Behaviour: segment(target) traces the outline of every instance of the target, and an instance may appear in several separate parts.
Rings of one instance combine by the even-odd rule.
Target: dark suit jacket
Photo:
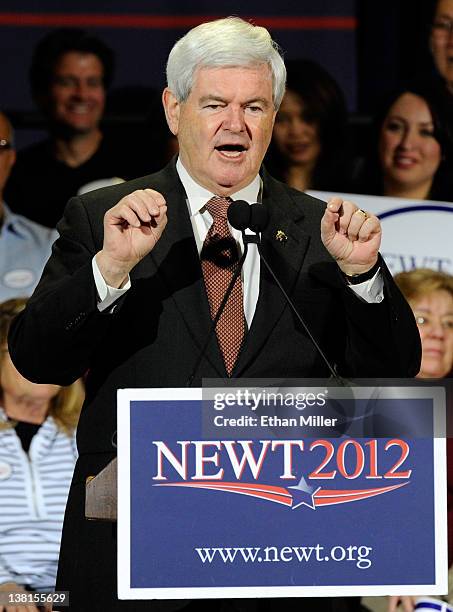
[[[74,600],[82,592],[113,590],[115,546],[111,525],[87,522],[83,519],[84,479],[106,465],[114,452],[112,438],[116,429],[116,391],[118,387],[184,387],[210,328],[210,315],[200,264],[182,186],[173,162],[161,172],[117,186],[102,189],[71,200],[59,225],[60,235],[42,279],[25,312],[21,314],[11,329],[10,348],[14,363],[25,376],[33,381],[67,384],[87,371],[87,397],[78,428],[79,459],[69,499],[60,561],[59,588],[70,589]],[[343,377],[410,377],[418,372],[420,354],[419,337],[412,313],[386,271],[385,276],[385,300],[380,304],[367,304],[354,295],[320,241],[320,221],[325,205],[272,179],[264,172],[263,202],[270,211],[270,222],[263,235],[263,249],[287,292],[291,295],[321,346]],[[112,313],[99,313],[91,259],[103,246],[103,214],[126,194],[149,186],[163,194],[168,204],[168,226],[155,248],[131,273],[132,287]],[[254,318],[232,377],[262,378],[283,377],[328,377],[328,371],[304,331],[284,301],[280,292],[262,265],[259,297]],[[201,378],[227,377],[215,335],[196,374],[193,386],[201,386]],[[285,243],[274,239],[279,229],[287,235]],[[111,601],[109,609],[117,609]]]

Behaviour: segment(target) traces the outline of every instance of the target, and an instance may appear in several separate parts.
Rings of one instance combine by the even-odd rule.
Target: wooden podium
[[[109,521],[113,522],[117,521],[117,503],[118,499],[117,472],[117,458],[114,458],[98,475],[87,477],[86,482],[85,517],[90,520],[96,520]]]

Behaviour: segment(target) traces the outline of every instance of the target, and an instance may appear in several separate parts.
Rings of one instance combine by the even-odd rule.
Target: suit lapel
[[[165,298],[173,300],[175,307],[183,319],[196,347],[192,356],[194,364],[209,334],[211,320],[208,301],[201,270],[201,266],[187,206],[186,195],[173,163],[167,167],[161,175],[163,178],[160,184],[153,184],[153,188],[162,193],[166,200],[168,209],[167,213],[168,223],[161,238],[151,253],[135,268],[139,277],[157,273],[162,280],[166,289]],[[221,353],[214,333],[206,351],[206,358],[217,372],[219,377],[227,376]]]
[[[304,218],[304,210],[289,195],[287,189],[264,172],[263,204],[268,208],[270,216],[268,225],[262,236],[262,251],[264,256],[287,293],[291,295],[299,275],[310,240],[310,236],[302,228],[302,222]],[[266,340],[278,322],[286,305],[285,299],[281,292],[262,262],[260,266],[260,286],[259,297],[253,321],[232,376],[240,376],[247,367],[257,356],[261,350]]]

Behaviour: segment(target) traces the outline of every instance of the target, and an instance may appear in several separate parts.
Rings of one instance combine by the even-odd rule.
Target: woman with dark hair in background
[[[453,201],[453,174],[451,170],[453,145],[447,110],[444,97],[431,88],[419,85],[401,89],[388,100],[377,117],[375,124],[375,137],[370,140],[372,148],[358,176],[353,190],[358,193],[409,198],[415,200],[428,200]]]
[[[345,155],[347,148],[346,136],[347,122],[347,109],[342,91],[330,74],[318,64],[309,60],[291,60],[287,62],[287,89],[276,117],[271,144],[266,157],[265,163],[272,175],[301,191],[309,189],[334,190],[346,190],[345,177],[348,173]]]

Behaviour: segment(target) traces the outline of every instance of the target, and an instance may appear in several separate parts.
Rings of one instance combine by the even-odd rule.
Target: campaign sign
[[[324,389],[316,394],[293,388],[273,393],[266,390],[216,390],[180,389],[119,390],[118,395],[118,594],[121,599],[153,599],[405,594],[435,595],[447,592],[447,560],[445,438],[439,433],[445,416],[440,388],[388,390],[355,389],[351,398],[335,399],[336,389]],[[416,423],[412,432],[407,423]]]

